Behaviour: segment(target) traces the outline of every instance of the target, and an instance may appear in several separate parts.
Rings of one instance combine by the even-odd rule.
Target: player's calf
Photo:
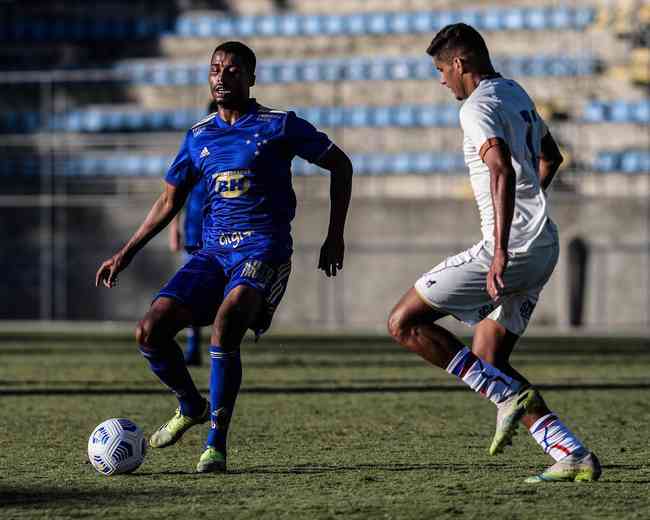
[[[143,320],[140,321],[136,329],[136,339],[139,345],[140,351],[148,362],[152,371],[176,396],[179,402],[181,415],[188,417],[197,417],[204,411],[205,401],[196,387],[186,367],[182,351],[173,339],[178,327],[182,328],[184,324],[172,319],[171,315],[175,312],[174,305],[168,301],[157,300]],[[176,314],[183,311],[179,310]]]

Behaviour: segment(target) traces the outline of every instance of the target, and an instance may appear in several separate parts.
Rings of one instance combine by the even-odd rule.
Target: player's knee
[[[146,319],[142,319],[144,320],[139,321],[136,327],[135,332],[135,338],[138,345],[142,347],[148,347],[148,341],[150,333],[150,327],[149,323]]]
[[[147,316],[141,320],[136,327],[135,334],[136,341],[139,346],[147,350],[154,350],[157,344],[161,342],[162,338],[160,332],[160,326],[152,319],[148,316]]]
[[[399,309],[394,309],[391,313],[388,320],[387,325],[389,335],[398,342],[402,343],[402,341],[408,334],[408,330],[409,328],[406,320],[403,314]]]

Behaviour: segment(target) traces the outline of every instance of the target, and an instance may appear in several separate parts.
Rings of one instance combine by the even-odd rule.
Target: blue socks
[[[242,376],[242,369],[239,349],[227,352],[216,345],[210,345],[209,350],[211,361],[210,391],[211,413],[211,425],[207,440],[206,445],[213,447],[225,455],[228,428],[241,382]]]
[[[146,350],[140,345],[141,354],[149,361],[152,372],[167,386],[173,391],[180,403],[181,414],[192,417],[198,416],[204,411],[205,401],[196,387],[186,367],[182,351],[175,341],[171,340],[168,344],[151,351]]]

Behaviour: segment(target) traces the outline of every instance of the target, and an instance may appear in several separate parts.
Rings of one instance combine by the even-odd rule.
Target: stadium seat
[[[410,57],[400,59],[377,57],[356,57],[352,58],[319,59],[284,61],[268,61],[260,63],[257,70],[257,84],[326,81],[429,79],[437,77],[437,73],[428,58]],[[141,83],[155,85],[192,85],[204,83],[208,71],[206,65],[158,61],[154,62],[125,62],[116,64],[112,69],[116,74],[135,84]],[[589,75],[597,72],[597,60],[591,57],[541,56],[517,56],[519,57],[495,58],[495,67],[507,76],[570,76]]]

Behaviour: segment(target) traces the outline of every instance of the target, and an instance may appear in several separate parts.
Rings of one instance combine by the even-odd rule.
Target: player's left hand
[[[505,290],[505,284],[503,278],[508,262],[508,257],[507,252],[500,250],[495,250],[491,266],[487,276],[487,290],[491,298],[495,301],[499,301]]]
[[[327,276],[336,276],[337,270],[341,270],[343,266],[344,252],[345,246],[343,237],[337,238],[333,238],[328,236],[322,246],[320,252],[318,268],[324,271]]]

